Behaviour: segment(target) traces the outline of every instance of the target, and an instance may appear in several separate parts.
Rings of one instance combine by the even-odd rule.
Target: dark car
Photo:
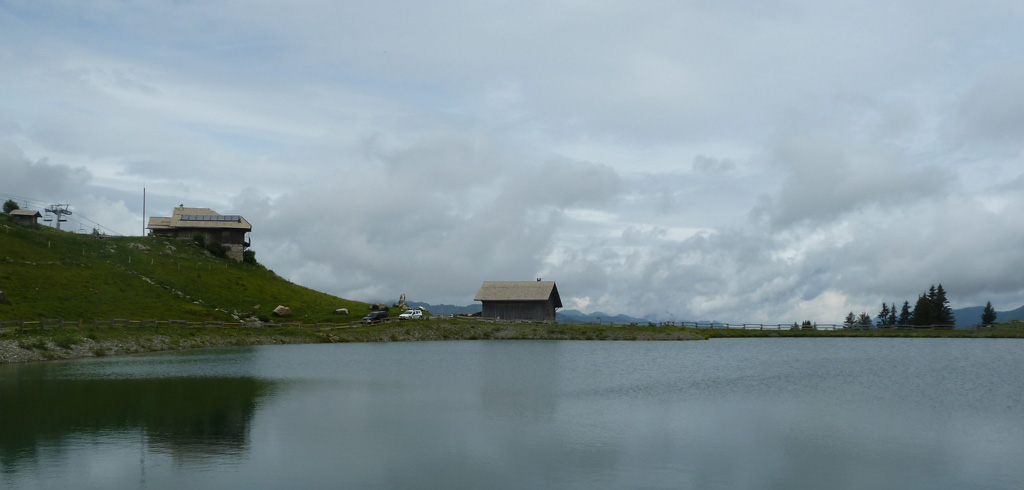
[[[366,324],[379,323],[387,319],[388,315],[387,311],[374,311],[365,317],[361,319],[361,323]]]

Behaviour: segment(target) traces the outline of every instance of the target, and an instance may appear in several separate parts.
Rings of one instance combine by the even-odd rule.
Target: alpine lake
[[[1024,489],[1024,341],[1015,339],[751,338],[680,342],[474,341],[293,345],[229,348],[0,366],[0,489],[279,489],[351,488],[356,489],[535,489]]]

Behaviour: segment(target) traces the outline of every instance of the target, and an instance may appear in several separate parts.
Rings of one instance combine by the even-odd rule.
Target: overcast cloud
[[[253,224],[252,241],[258,261],[296,283],[355,300],[393,302],[403,293],[416,302],[468,304],[484,280],[555,280],[566,307],[663,319],[744,322],[841,321],[847,311],[877,313],[881,302],[913,300],[931,284],[943,283],[955,308],[992,302],[1001,311],[1024,305],[1024,50],[1024,6],[1018,1],[631,1],[349,1],[73,2],[0,0],[0,197],[37,209],[57,201],[73,205],[72,231],[100,225],[121,235],[143,233],[142,188],[147,188],[147,216],[167,216],[178,203],[244,216]]]

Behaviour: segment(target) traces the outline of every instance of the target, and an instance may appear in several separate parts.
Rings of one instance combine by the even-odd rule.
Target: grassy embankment
[[[191,322],[212,320],[232,322],[247,318],[274,319],[272,311],[278,304],[292,308],[293,316],[283,320],[307,323],[356,321],[370,311],[368,304],[342,299],[293,284],[263,267],[214,257],[193,242],[153,237],[96,237],[59,231],[44,226],[30,227],[13,225],[7,215],[0,214],[0,291],[4,292],[10,304],[0,305],[0,320],[38,321],[42,319],[82,320],[86,325],[96,320],[129,319],[183,320]],[[348,308],[349,315],[333,315],[335,308]]]

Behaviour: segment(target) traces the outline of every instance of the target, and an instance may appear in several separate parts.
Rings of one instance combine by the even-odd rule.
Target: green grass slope
[[[198,321],[205,320],[235,321],[235,317],[276,319],[271,312],[278,304],[290,307],[294,315],[280,321],[324,322],[345,322],[359,319],[370,311],[368,304],[346,300],[290,283],[264,267],[214,257],[193,242],[155,237],[96,237],[59,231],[49,227],[15,225],[7,215],[0,213],[0,287],[10,304],[0,304],[0,320],[19,320],[34,321],[46,318],[89,321],[119,318]],[[335,308],[348,308],[350,315],[333,315]]]

